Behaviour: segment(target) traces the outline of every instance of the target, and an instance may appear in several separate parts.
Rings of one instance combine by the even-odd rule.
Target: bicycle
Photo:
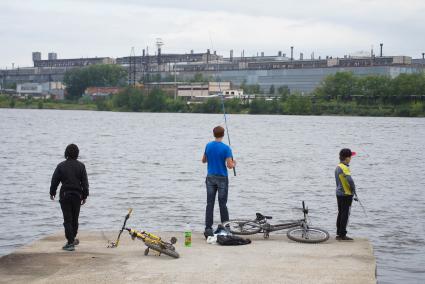
[[[320,243],[329,239],[329,233],[325,230],[319,228],[311,227],[310,228],[308,216],[308,208],[305,207],[304,201],[302,201],[302,207],[304,218],[299,220],[286,222],[279,224],[271,224],[267,222],[273,217],[263,215],[260,213],[256,213],[256,219],[252,220],[242,219],[229,220],[222,225],[232,233],[238,235],[248,235],[260,233],[263,233],[265,239],[269,238],[269,233],[275,231],[293,228],[287,231],[287,237],[294,241],[304,243]]]
[[[144,252],[144,255],[148,255],[150,249],[151,249],[159,253],[158,255],[165,254],[174,258],[179,258],[179,254],[175,249],[174,245],[177,241],[176,237],[172,237],[169,242],[163,241],[160,237],[145,231],[139,231],[135,229],[129,228],[126,227],[126,223],[132,213],[132,209],[129,209],[128,213],[125,217],[124,223],[121,229],[115,242],[109,242],[108,248],[114,248],[118,247],[121,234],[124,230],[128,231],[132,239],[133,240],[138,239],[142,240],[147,247]]]

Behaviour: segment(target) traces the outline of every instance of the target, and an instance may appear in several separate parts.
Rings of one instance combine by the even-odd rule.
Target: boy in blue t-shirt
[[[204,233],[205,237],[213,235],[213,231],[212,227],[213,223],[213,214],[216,195],[218,191],[218,199],[220,210],[221,223],[229,221],[229,216],[227,207],[228,189],[228,177],[227,168],[231,169],[235,167],[236,163],[233,159],[233,156],[230,147],[222,142],[225,130],[222,126],[217,126],[212,130],[216,141],[209,142],[206,146],[204,154],[202,158],[202,163],[208,163],[208,173],[206,178],[207,200],[205,223],[205,231]]]

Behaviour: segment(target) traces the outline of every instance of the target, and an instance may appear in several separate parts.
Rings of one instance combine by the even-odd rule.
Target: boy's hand
[[[86,203],[86,199],[82,199],[84,200],[81,200],[81,205],[84,205]]]
[[[50,195],[50,199],[53,201],[55,199],[55,195]]]

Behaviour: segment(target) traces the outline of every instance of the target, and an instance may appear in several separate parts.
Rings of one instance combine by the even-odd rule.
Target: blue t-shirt
[[[205,154],[207,158],[208,168],[208,175],[221,176],[228,176],[225,160],[228,158],[233,158],[232,152],[229,146],[221,142],[213,141],[207,144],[205,150]]]

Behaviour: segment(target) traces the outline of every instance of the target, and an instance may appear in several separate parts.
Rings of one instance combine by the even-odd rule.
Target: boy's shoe
[[[204,234],[206,240],[209,236],[214,236],[214,233],[212,229],[205,229]]]
[[[80,241],[79,243],[79,239],[75,238],[73,244],[75,246],[79,245]]]
[[[341,240],[341,236],[338,235],[334,238],[337,240]]]
[[[74,251],[75,249],[74,244],[67,244],[69,243],[65,244],[62,248],[63,250],[68,251]]]
[[[347,236],[344,236],[340,237],[340,240],[345,241],[353,241],[353,238],[351,238]]]

